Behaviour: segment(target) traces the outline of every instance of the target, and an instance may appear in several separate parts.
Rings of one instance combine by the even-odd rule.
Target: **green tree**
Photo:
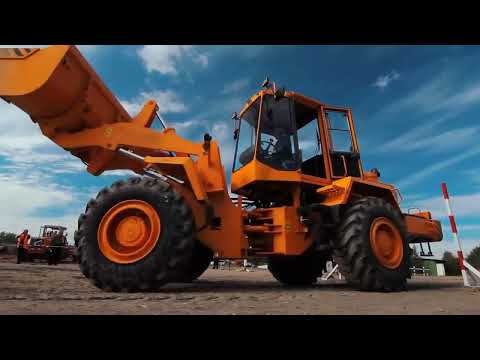
[[[445,274],[448,276],[456,276],[461,275],[461,272],[460,267],[458,262],[458,258],[454,256],[451,252],[447,251],[443,253],[443,258],[445,269]]]
[[[2,231],[4,232],[0,232],[0,244],[15,244],[16,242],[16,237],[17,235],[13,233]]]
[[[478,246],[474,248],[466,258],[466,261],[474,267],[478,269],[480,268],[480,246]]]

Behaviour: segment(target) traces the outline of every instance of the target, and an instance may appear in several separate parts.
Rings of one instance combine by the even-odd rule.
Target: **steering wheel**
[[[261,150],[267,153],[267,155],[270,148],[270,147],[274,147],[275,149],[275,145],[272,142],[264,140],[261,140],[260,142],[260,146]],[[264,148],[262,145],[264,145],[264,144],[268,145]]]

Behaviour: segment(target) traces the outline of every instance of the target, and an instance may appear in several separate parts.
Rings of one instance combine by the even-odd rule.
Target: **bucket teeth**
[[[21,48],[0,48],[0,58],[2,59],[15,58],[23,58],[38,50],[39,49]]]

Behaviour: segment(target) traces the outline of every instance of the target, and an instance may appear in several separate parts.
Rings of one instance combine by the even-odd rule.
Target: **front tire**
[[[365,291],[377,291],[386,292],[406,290],[406,281],[409,276],[410,260],[410,250],[406,236],[405,225],[401,213],[385,200],[373,197],[366,197],[353,203],[346,211],[339,229],[337,239],[333,245],[334,249],[333,256],[334,262],[338,264],[341,273],[346,277],[347,281],[359,289]]]
[[[194,247],[194,222],[192,212],[180,194],[171,188],[169,184],[156,179],[134,177],[124,181],[116,181],[111,187],[102,189],[95,199],[90,200],[86,208],[86,212],[79,217],[79,227],[77,232],[78,244],[78,259],[82,273],[96,286],[106,291],[148,291],[155,290],[167,283],[177,279],[186,269]]]

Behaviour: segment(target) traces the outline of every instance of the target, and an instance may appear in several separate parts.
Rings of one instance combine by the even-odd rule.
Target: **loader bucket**
[[[44,135],[55,141],[55,133],[70,133],[110,123],[131,121],[131,117],[101,80],[76,47],[67,45],[57,45],[42,49],[0,49],[0,97],[9,102],[14,104],[30,115],[31,119],[39,125]]]
[[[59,45],[41,49],[0,49],[0,97],[25,111],[40,128],[42,133],[58,145],[80,158],[87,166],[87,170],[97,176],[107,169],[134,169],[138,167],[131,162],[120,159],[115,153],[94,144],[80,149],[73,149],[65,138],[117,122],[129,122],[133,120],[117,99],[110,91],[75,46]],[[144,126],[149,126],[149,121],[143,121]]]

